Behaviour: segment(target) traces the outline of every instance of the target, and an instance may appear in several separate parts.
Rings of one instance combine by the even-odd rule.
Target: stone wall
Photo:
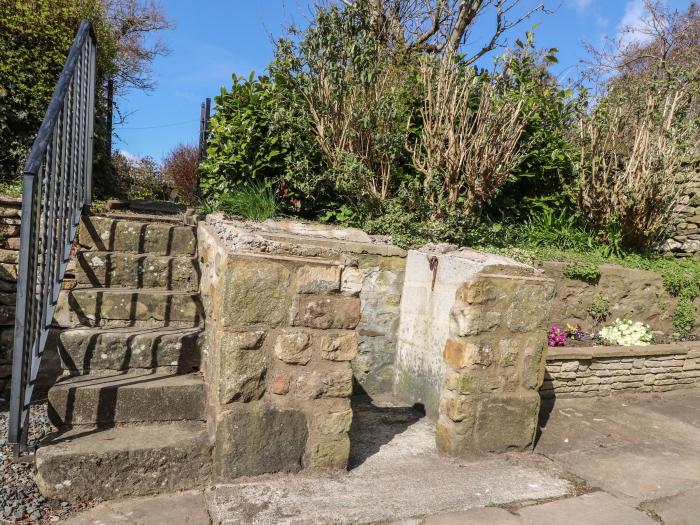
[[[674,227],[674,233],[671,238],[667,239],[662,247],[662,251],[667,254],[677,257],[688,257],[700,252],[700,172],[696,172],[690,180],[687,187],[674,210],[678,217],[678,220]]]
[[[449,337],[444,347],[446,370],[440,402],[436,436],[438,448],[449,455],[462,456],[476,451],[497,452],[530,447],[534,440],[540,405],[539,389],[544,378],[545,330],[554,291],[553,282],[520,267],[510,266],[487,266],[459,287],[450,315]]]
[[[206,312],[206,340],[203,363],[208,390],[209,429],[214,449],[214,472],[217,479],[223,481],[243,476],[275,472],[291,472],[306,468],[346,468],[350,446],[348,433],[352,419],[350,400],[353,375],[350,362],[357,354],[358,338],[356,329],[361,320],[359,270],[356,260],[322,248],[275,245],[280,249],[270,251],[270,243],[247,242],[229,237],[226,244],[210,224],[200,223],[198,235],[202,274],[200,288]]]
[[[602,347],[562,349],[550,349],[547,355],[546,374],[540,393],[543,399],[574,397],[587,397],[606,396],[621,392],[641,393],[646,392],[658,392],[700,386],[700,343],[678,343],[678,344],[656,345],[645,347]]]
[[[554,288],[552,280],[538,276],[533,268],[503,257],[463,249],[455,250],[437,246],[409,252],[401,308],[394,392],[406,401],[423,404],[429,417],[437,419],[436,443],[439,449],[451,456],[461,456],[478,451],[499,451],[530,446],[533,442],[540,401],[538,390],[544,377],[544,352],[546,345],[546,325]]]
[[[372,397],[392,392],[400,304],[403,287],[407,252],[357,229],[332,227],[315,223],[280,220],[269,220],[262,223],[245,223],[237,221],[225,220],[220,216],[213,215],[208,222],[217,226],[221,238],[236,239],[234,243],[248,242],[249,249],[283,253],[304,254],[332,253],[338,256],[344,255],[354,260],[353,266],[347,270],[344,276],[347,287],[353,287],[359,293],[361,308],[361,319],[357,329],[359,345],[357,357],[352,361],[356,393],[366,393]]]
[[[16,284],[19,250],[21,199],[0,197],[0,399],[9,398],[13,337],[16,290]]]
[[[564,276],[563,271],[568,263],[547,261],[537,264],[546,276],[555,280],[556,290],[550,322],[562,327],[568,323],[574,325],[579,324],[587,331],[592,331],[595,323],[587,311],[595,297],[599,295],[609,299],[611,313],[608,321],[613,321],[617,318],[626,318],[646,323],[654,330],[659,330],[669,335],[673,332],[672,319],[677,300],[666,291],[660,273],[632,269],[610,264],[600,265],[601,277],[597,283],[591,284]],[[700,300],[696,300],[696,306],[700,307]]]

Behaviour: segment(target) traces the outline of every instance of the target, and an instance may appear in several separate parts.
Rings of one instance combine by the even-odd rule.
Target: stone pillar
[[[350,362],[356,354],[358,343],[355,331],[360,319],[359,287],[343,277],[345,273],[356,273],[358,269],[336,258],[310,258],[275,254],[243,253],[225,246],[206,224],[199,223],[199,243],[202,260],[202,291],[207,317],[207,341],[204,356],[204,368],[209,394],[209,427],[214,449],[214,474],[219,481],[274,472],[293,472],[305,468],[341,469],[347,466],[350,447],[348,434],[352,418],[350,398],[352,391],[352,371]]]
[[[21,199],[4,197],[0,197],[0,399],[9,398],[15,312],[16,284],[18,265],[21,205]]]
[[[450,316],[450,336],[444,347],[445,377],[440,398],[436,440],[439,449],[450,456],[461,456],[473,451],[492,452],[526,448],[532,445],[535,434],[540,403],[538,391],[543,381],[545,368],[546,330],[550,306],[554,293],[553,280],[534,276],[517,268],[490,267],[475,275],[458,288]]]

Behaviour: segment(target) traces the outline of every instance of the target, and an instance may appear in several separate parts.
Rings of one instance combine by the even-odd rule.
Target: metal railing
[[[96,39],[90,22],[83,21],[78,31],[24,168],[19,263],[17,289],[8,440],[16,456],[27,450],[30,403],[46,341],[83,208],[91,203],[92,183],[92,166],[96,63]]]

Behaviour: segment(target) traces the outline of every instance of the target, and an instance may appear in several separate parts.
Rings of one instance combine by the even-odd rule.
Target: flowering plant
[[[613,324],[604,327],[599,333],[599,336],[609,344],[613,344],[627,346],[647,346],[653,342],[653,335],[648,325],[640,322],[634,322],[627,319],[617,319]]]
[[[568,337],[575,340],[580,341],[584,339],[587,335],[582,329],[580,325],[578,324],[574,326],[567,323],[566,332]]]
[[[548,332],[548,347],[565,346],[567,338],[567,333],[559,328],[555,325],[552,325]]]

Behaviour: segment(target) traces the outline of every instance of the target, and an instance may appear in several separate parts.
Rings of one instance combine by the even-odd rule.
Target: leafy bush
[[[682,338],[687,337],[691,332],[695,324],[697,310],[692,300],[684,297],[680,298],[673,315],[672,322],[675,332]]]
[[[587,310],[587,313],[593,318],[596,323],[602,322],[608,318],[610,314],[610,304],[608,299],[602,295],[598,294],[592,300],[591,304]]]
[[[252,72],[248,79],[233,75],[233,82],[230,92],[222,87],[220,95],[215,98],[216,112],[211,119],[211,129],[207,150],[207,157],[201,166],[202,174],[200,186],[203,195],[208,198],[217,199],[243,186],[254,184],[268,184],[277,181],[284,168],[284,152],[280,145],[279,137],[273,130],[275,107],[272,85],[267,77],[255,78]]]
[[[170,199],[170,191],[164,180],[158,163],[150,157],[134,158],[127,158],[120,152],[116,152],[112,158],[112,163],[115,173],[112,183],[112,195],[129,199],[161,201]]]
[[[197,146],[181,144],[172,149],[166,156],[163,161],[162,170],[162,175],[167,185],[176,192],[178,198],[188,203],[194,202],[197,187],[198,177],[198,158],[199,152]]]
[[[242,187],[230,194],[224,195],[215,206],[215,208],[229,214],[256,221],[262,221],[271,218],[276,214],[278,206],[273,193],[269,188],[259,185],[252,185],[247,187]]]

